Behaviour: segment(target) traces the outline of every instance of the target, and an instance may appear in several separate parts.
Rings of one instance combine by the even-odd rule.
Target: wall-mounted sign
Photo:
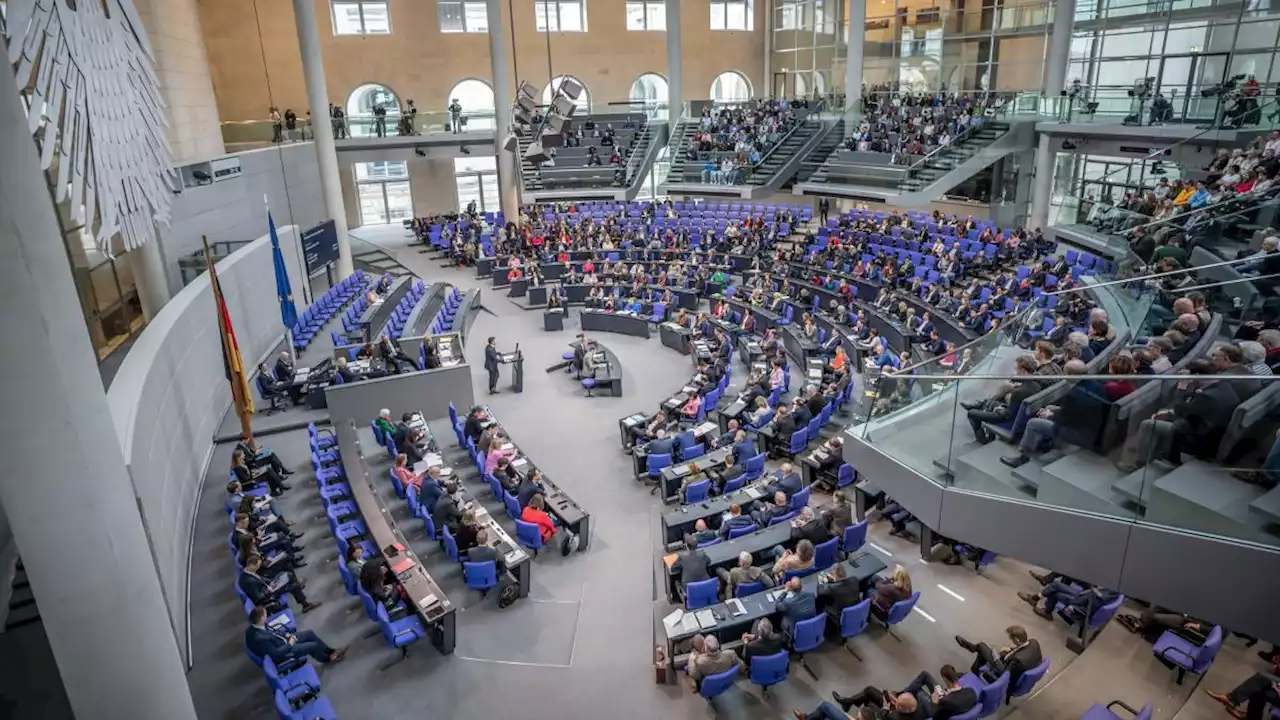
[[[239,156],[233,156],[210,161],[210,168],[213,182],[218,182],[238,177],[241,175],[241,165]]]

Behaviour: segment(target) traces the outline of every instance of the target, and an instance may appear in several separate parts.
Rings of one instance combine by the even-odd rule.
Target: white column
[[[846,48],[846,67],[845,82],[846,108],[857,111],[860,107],[862,93],[864,44],[866,9],[866,0],[848,0],[848,12],[849,30]]]
[[[320,178],[326,211],[334,221],[338,238],[339,256],[337,265],[338,281],[346,278],[354,270],[335,144],[326,119],[329,105],[314,4],[313,0],[292,0],[308,100],[318,132],[314,133],[314,146],[317,152]]]
[[[1069,62],[1073,23],[1076,6],[1075,0],[1056,0],[1054,10],[1052,30],[1044,77],[1043,93],[1050,96],[1058,96],[1066,86],[1066,75]]]
[[[1056,154],[1051,145],[1051,137],[1047,134],[1040,134],[1039,143],[1035,156],[1035,172],[1030,215],[1030,228],[1046,229],[1049,225],[1052,185]]]
[[[102,384],[58,224],[10,65],[0,72],[0,188],[0,255],[21,260],[0,263],[0,362],[5,367],[4,412],[0,414],[0,450],[7,460],[0,478],[0,501],[11,525],[72,710],[78,718],[155,718],[195,720],[196,716],[173,629]]]
[[[500,0],[486,0],[491,67],[495,104],[495,146],[497,154],[499,205],[506,221],[519,222],[520,186],[515,154],[520,150],[508,151],[501,146],[512,127],[512,105],[514,98],[510,73],[510,64],[503,30],[507,27],[502,18],[502,4]]]
[[[681,24],[681,0],[666,0],[665,8],[666,13],[668,102],[668,120],[673,131],[682,116],[682,106],[684,99],[683,87]]]
[[[145,319],[149,322],[171,298],[158,234],[150,241],[126,254],[132,273]]]

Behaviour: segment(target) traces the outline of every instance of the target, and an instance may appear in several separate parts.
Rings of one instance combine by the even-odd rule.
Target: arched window
[[[394,136],[400,112],[400,102],[398,96],[388,87],[377,84],[364,84],[355,89],[348,97],[345,109],[349,131],[352,136],[371,136],[375,134],[374,121],[374,108],[380,105],[386,110],[386,132]]]
[[[565,75],[554,78],[544,89],[542,95],[542,104],[546,106],[550,104],[556,92],[565,80],[571,80],[581,86],[582,90],[575,102],[578,115],[584,115],[590,112],[590,93],[586,85],[579,78]]]
[[[668,100],[668,82],[663,76],[655,73],[645,73],[634,81],[630,91],[630,100],[634,103],[643,103],[646,110],[657,105],[665,104]],[[654,114],[658,117],[666,117],[665,109]]]
[[[741,102],[750,99],[752,95],[752,91],[750,83],[744,75],[736,71],[728,71],[716,76],[711,88],[711,100],[719,102]]]
[[[809,90],[808,84],[805,72],[797,72],[794,76],[794,96],[797,98],[802,98],[807,97]]]
[[[463,117],[467,120],[465,130],[491,130],[496,127],[495,114],[495,97],[492,88],[483,81],[475,79],[466,79],[455,85],[446,99],[446,107],[456,98],[462,108]]]
[[[826,77],[822,71],[813,71],[813,90],[820,96],[827,94],[827,88]]]

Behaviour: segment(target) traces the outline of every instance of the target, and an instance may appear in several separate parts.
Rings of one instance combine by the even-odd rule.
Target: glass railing
[[[224,143],[230,148],[242,148],[312,140],[314,131],[319,130],[330,132],[335,139],[364,138],[384,136],[441,134],[450,132],[451,115],[446,112],[419,112],[414,118],[411,127],[402,127],[399,116],[388,116],[380,123],[372,117],[349,117],[342,119],[330,119],[328,123],[316,123],[314,130],[311,121],[299,118],[294,129],[282,125],[278,131],[271,120],[226,121],[221,124]],[[462,128],[463,132],[491,132],[496,126],[495,114],[490,111],[461,114],[465,121]]]
[[[916,375],[908,383],[940,383],[940,390],[903,408],[874,417],[849,432],[940,485],[1132,521],[1149,523],[1280,547],[1280,453],[1273,427],[1265,417],[1280,404],[1280,376],[1251,374],[1247,367],[1225,367],[1224,355],[1205,348],[1177,372],[1158,375],[1018,375],[978,372],[964,376]]]
[[[1183,89],[1140,99],[1132,95],[1133,87],[1096,87],[1086,89],[1075,96],[1061,95],[1046,95],[1041,100],[1039,114],[1065,122],[1110,124],[1121,123],[1145,126],[1167,124],[1223,125],[1237,125],[1247,129],[1273,129],[1280,126],[1280,110],[1274,103],[1275,86],[1261,86],[1257,98],[1239,105],[1235,98],[1224,99],[1220,94],[1206,96],[1202,93],[1214,86],[1192,87],[1190,94]]]

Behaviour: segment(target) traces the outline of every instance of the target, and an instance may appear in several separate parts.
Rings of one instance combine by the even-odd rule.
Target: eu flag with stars
[[[288,273],[281,252],[277,230],[272,216],[268,208],[268,220],[276,282],[282,320],[286,329],[291,331],[298,322],[298,314],[294,302]]]

